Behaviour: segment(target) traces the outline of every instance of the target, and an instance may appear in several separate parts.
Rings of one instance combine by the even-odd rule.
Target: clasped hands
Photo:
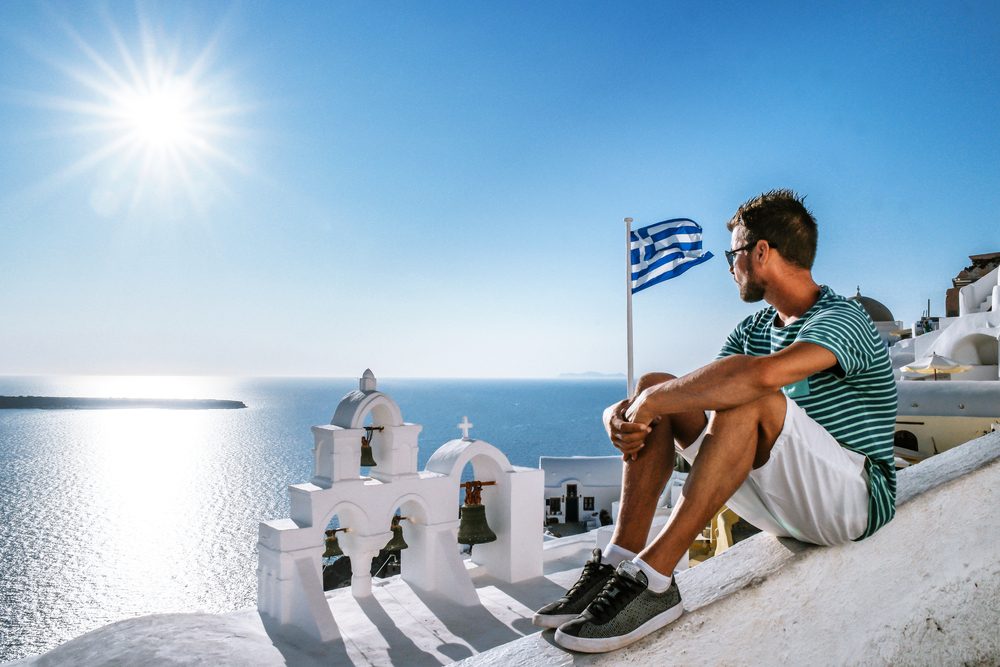
[[[603,418],[606,430],[613,445],[623,453],[623,460],[636,460],[639,452],[644,446],[646,438],[659,418],[649,414],[644,408],[645,402],[645,392],[640,392],[634,398],[624,400],[610,406],[604,411]]]

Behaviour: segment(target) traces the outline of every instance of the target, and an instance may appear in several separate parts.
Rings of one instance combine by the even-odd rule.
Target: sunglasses
[[[756,245],[758,241],[767,239],[758,239],[758,240],[736,249],[724,251],[730,269],[732,269],[735,261],[735,257],[738,253],[752,248]],[[778,246],[768,241],[769,247],[774,248]]]

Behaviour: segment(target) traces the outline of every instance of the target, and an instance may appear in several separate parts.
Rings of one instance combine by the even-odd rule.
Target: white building
[[[1000,252],[987,255],[972,256],[973,266],[962,271],[954,281],[946,301],[946,311],[953,314],[938,319],[938,329],[897,342],[889,351],[896,376],[899,401],[895,442],[897,455],[911,461],[934,455],[1000,427],[1000,367],[997,362],[1000,349],[1000,266]],[[929,358],[933,353],[968,367],[966,372],[933,376],[907,374],[901,369],[906,365]]]
[[[973,368],[959,376],[962,381],[1000,380],[1000,367],[998,363],[1000,328],[1000,267],[996,267],[974,281],[949,291],[957,291],[958,310],[956,315],[939,318],[939,329],[897,343],[892,349],[893,365],[896,369],[934,354],[955,360]]]
[[[605,509],[610,517],[613,503],[619,500],[622,478],[622,460],[620,455],[594,457],[581,456],[567,457],[540,456],[539,466],[544,472],[544,490],[547,522],[571,523],[578,522],[600,525],[600,512]]]

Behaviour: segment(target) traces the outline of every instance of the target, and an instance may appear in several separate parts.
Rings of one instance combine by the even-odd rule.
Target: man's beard
[[[764,297],[765,290],[763,285],[757,281],[752,267],[749,267],[745,282],[739,285],[739,293],[742,300],[749,303],[753,303],[761,301]]]

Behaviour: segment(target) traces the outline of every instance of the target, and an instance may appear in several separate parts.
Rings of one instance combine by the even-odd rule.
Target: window
[[[594,511],[595,498],[591,496],[585,496],[583,500],[583,507],[584,511]]]
[[[550,514],[557,514],[561,512],[561,498],[557,497],[547,498],[548,512]]]

